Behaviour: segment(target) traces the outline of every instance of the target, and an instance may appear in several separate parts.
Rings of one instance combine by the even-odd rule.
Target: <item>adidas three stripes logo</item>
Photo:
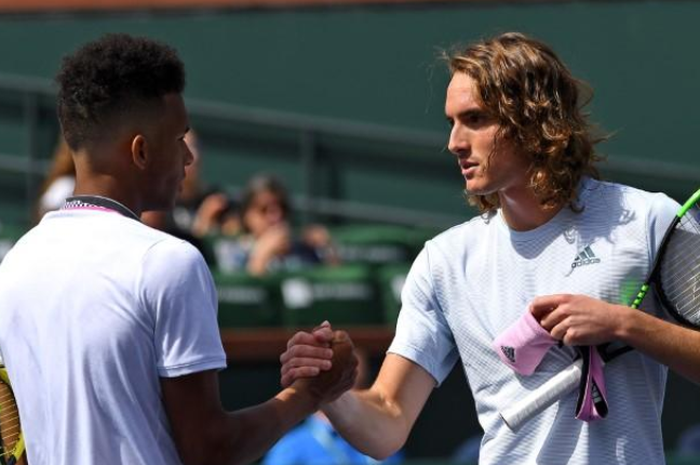
[[[575,258],[572,264],[571,263],[571,268],[575,268],[591,264],[600,263],[601,259],[597,258],[594,253],[590,246],[586,246]]]

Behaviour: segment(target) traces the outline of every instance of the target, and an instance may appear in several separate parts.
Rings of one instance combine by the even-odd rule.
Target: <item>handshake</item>
[[[298,332],[288,341],[287,349],[280,357],[281,365],[281,384],[284,389],[291,386],[308,393],[321,405],[332,401],[354,386],[358,375],[358,361],[353,343],[345,331],[333,331],[329,323],[325,322],[310,332]]]

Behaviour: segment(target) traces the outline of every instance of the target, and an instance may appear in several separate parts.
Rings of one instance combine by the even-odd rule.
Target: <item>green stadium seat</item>
[[[232,327],[266,327],[279,326],[281,322],[281,312],[282,306],[279,291],[279,280],[275,277],[255,277],[245,273],[213,273],[218,295],[218,316],[219,326],[223,328]]]
[[[382,225],[349,225],[332,228],[330,232],[338,250],[339,259],[344,263],[361,263],[373,265],[381,265],[393,263],[405,263],[413,260],[425,241],[434,235],[434,231],[421,230],[402,226]]]
[[[677,454],[671,452],[666,454],[667,465],[696,465],[700,464],[700,455],[693,456]]]
[[[281,291],[284,308],[283,320],[286,325],[294,327],[303,326],[314,326],[326,320],[339,325],[369,325],[384,324],[382,309],[371,267],[346,265],[335,267],[319,267],[299,272],[286,274],[281,280]]]
[[[206,236],[202,239],[203,245],[213,259],[215,268],[223,273],[234,273],[240,271],[243,267],[241,261],[243,258],[240,254],[240,248],[237,246],[239,239],[236,237],[221,235]]]
[[[380,268],[377,272],[377,280],[383,305],[384,318],[386,323],[395,326],[401,306],[401,294],[410,266],[407,264],[397,264],[395,265],[386,265]]]

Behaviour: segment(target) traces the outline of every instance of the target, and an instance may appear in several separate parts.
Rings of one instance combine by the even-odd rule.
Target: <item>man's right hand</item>
[[[281,373],[281,383],[284,388],[293,384],[302,389],[307,390],[322,403],[329,402],[335,399],[354,386],[357,375],[357,358],[354,352],[354,346],[346,331],[333,331],[328,323],[324,323],[310,332],[298,332],[289,340],[286,351],[281,355],[280,360],[282,364]]]

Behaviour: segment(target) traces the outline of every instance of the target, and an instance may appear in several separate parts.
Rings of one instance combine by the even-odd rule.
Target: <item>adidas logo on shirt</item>
[[[572,269],[583,266],[602,262],[601,259],[597,258],[594,253],[590,246],[586,246],[575,258],[571,265]]]
[[[513,347],[505,346],[501,346],[501,350],[503,353],[511,363],[515,363],[515,350]]]

